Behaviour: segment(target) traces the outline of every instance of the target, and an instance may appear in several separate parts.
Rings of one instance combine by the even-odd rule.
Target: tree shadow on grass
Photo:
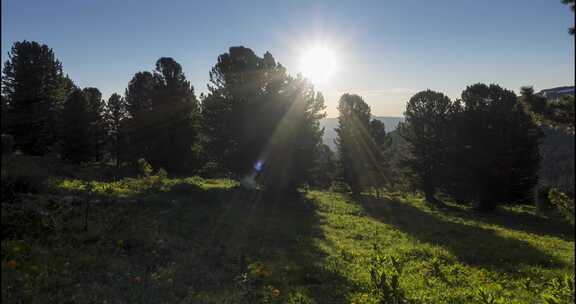
[[[464,219],[478,221],[483,223],[497,225],[509,229],[544,236],[549,236],[559,238],[566,241],[574,241],[574,227],[561,219],[557,218],[548,218],[535,215],[525,211],[519,211],[506,208],[497,209],[494,213],[483,213],[475,212],[469,208],[448,204],[441,208],[449,211],[454,215]]]
[[[363,196],[356,200],[370,216],[382,222],[393,226],[422,242],[443,247],[453,254],[461,261],[470,265],[486,267],[498,271],[516,271],[520,265],[538,266],[546,268],[562,267],[563,263],[555,257],[544,252],[521,240],[500,236],[494,230],[448,221],[433,214],[421,210],[406,203],[393,199],[377,199],[373,197]]]
[[[300,192],[282,197],[265,195],[262,191],[242,189],[238,187],[203,189],[193,186],[181,185],[163,194],[164,200],[173,201],[173,206],[167,210],[161,204],[150,202],[144,204],[158,212],[156,218],[160,223],[159,234],[184,240],[178,252],[169,253],[179,266],[176,271],[177,283],[174,288],[182,298],[191,291],[195,294],[204,294],[216,298],[218,294],[228,294],[220,300],[236,303],[256,303],[262,300],[254,293],[269,285],[279,289],[282,302],[286,302],[288,294],[300,293],[318,303],[344,303],[348,294],[355,289],[356,285],[340,273],[323,268],[326,254],[317,244],[324,239],[315,205]],[[255,265],[261,265],[263,271],[259,274],[254,272]]]

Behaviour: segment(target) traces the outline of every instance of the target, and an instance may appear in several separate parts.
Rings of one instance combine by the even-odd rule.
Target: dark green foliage
[[[261,59],[252,50],[242,47],[231,47],[229,52],[219,56],[217,63],[210,72],[210,93],[203,101],[203,126],[207,142],[206,153],[209,160],[220,163],[238,177],[259,175],[259,180],[269,189],[292,189],[310,180],[321,140],[322,130],[319,126],[319,121],[323,116],[324,100],[321,95],[315,93],[310,83],[300,77],[294,78],[288,75],[284,67],[276,61],[270,53],[266,53]]]
[[[319,148],[317,156],[317,160],[314,169],[313,177],[310,183],[311,186],[318,187],[325,189],[329,188],[331,186],[332,182],[336,180],[338,167],[337,166],[337,160],[336,156],[333,152],[328,145],[322,144]]]
[[[371,121],[371,113],[370,108],[359,95],[345,94],[340,98],[338,107],[340,114],[338,120],[338,127],[336,130],[338,136],[336,141],[338,152],[340,166],[339,170],[342,178],[350,187],[353,193],[358,194],[362,191],[372,187],[377,187],[381,186],[384,179],[384,174],[382,171],[382,152],[376,140],[384,142],[385,135],[384,125],[377,122]]]
[[[459,178],[461,183],[466,183],[478,207],[483,210],[493,210],[498,203],[521,203],[532,202],[534,198],[533,188],[537,185],[540,156],[538,147],[542,137],[542,132],[524,111],[515,94],[496,85],[474,84],[463,91],[462,96],[464,108],[458,121],[458,142],[463,156],[461,165],[470,175]]]
[[[453,128],[452,122],[456,108],[449,98],[441,93],[428,90],[415,94],[409,101],[404,114],[406,121],[399,128],[399,132],[402,137],[409,145],[409,153],[405,163],[417,177],[416,184],[424,193],[427,201],[433,203],[437,202],[434,196],[436,189],[446,183],[446,175],[449,166],[447,157],[450,149],[450,137],[449,130]]]
[[[75,89],[68,97],[65,103],[62,113],[63,128],[61,134],[62,158],[71,162],[78,163],[89,161],[92,157],[92,150],[93,146],[91,124],[91,108],[85,94],[79,89]]]
[[[379,146],[383,145],[386,141],[386,135],[385,126],[383,122],[377,119],[372,119],[370,122],[370,132],[372,137],[377,145]]]
[[[575,154],[574,135],[568,134],[560,130],[542,126],[545,136],[540,146],[540,152],[542,156],[542,160],[539,175],[539,184],[546,186],[551,186],[557,188],[571,197],[574,197],[575,175]]]
[[[87,123],[89,124],[89,136],[91,144],[90,152],[92,160],[98,161],[102,159],[105,145],[107,130],[106,120],[104,120],[105,104],[100,91],[96,88],[89,87],[82,90],[88,103],[88,119]]]
[[[4,65],[2,80],[3,114],[6,110],[6,122],[3,122],[3,132],[13,135],[15,139],[15,148],[25,153],[36,155],[42,155],[48,152],[51,146],[57,142],[58,117],[64,101],[71,87],[71,81],[63,75],[61,63],[56,59],[52,50],[48,46],[33,42],[24,41],[14,43],[6,61]]]
[[[210,158],[221,162],[238,176],[252,173],[254,166],[268,141],[272,136],[275,128],[271,125],[264,126],[265,123],[278,123],[277,117],[265,117],[267,110],[280,110],[275,102],[276,108],[272,108],[272,102],[265,99],[264,94],[275,94],[287,76],[284,68],[275,62],[269,53],[265,55],[268,61],[264,64],[264,59],[257,56],[251,49],[242,47],[231,47],[228,53],[220,55],[217,63],[210,72],[210,93],[203,102],[203,115],[205,132],[208,136],[207,154]]]
[[[379,304],[394,304],[413,303],[406,297],[405,293],[400,286],[400,278],[402,274],[402,266],[398,260],[398,258],[393,256],[384,256],[377,254],[372,259],[372,268],[370,272],[373,289],[372,293]]]
[[[574,198],[571,198],[557,189],[553,188],[548,192],[548,196],[550,201],[562,214],[573,226],[574,226],[576,213],[575,212],[576,208],[575,207],[575,203]]]
[[[536,207],[538,212],[540,213],[549,211],[554,208],[550,201],[549,197],[549,193],[551,188],[547,186],[542,186],[544,187],[540,187],[537,189],[536,198]]]
[[[109,150],[110,150],[116,163],[116,166],[119,167],[122,160],[123,154],[126,144],[126,124],[128,112],[127,111],[127,107],[125,99],[114,92],[107,101],[104,117],[104,119],[107,125]]]
[[[144,155],[148,154],[149,146],[148,142],[151,140],[148,136],[147,123],[146,121],[148,113],[152,110],[152,101],[154,97],[155,84],[153,74],[149,72],[138,72],[133,77],[129,83],[125,93],[125,98],[127,110],[129,117],[126,124],[127,128],[127,133],[129,140],[129,154],[131,159],[137,159],[139,155]]]
[[[575,0],[562,0],[562,3],[569,6],[572,11],[574,12],[575,10]],[[569,33],[572,35],[574,35],[576,32],[574,25],[573,27],[569,28]]]
[[[39,161],[34,157],[13,155],[6,155],[2,157],[1,181],[2,189],[2,202],[9,202],[14,199],[16,194],[27,193],[44,193],[47,187],[46,183],[49,176],[49,171],[38,164]]]
[[[417,178],[417,185],[424,193],[428,201],[435,202],[434,194],[437,189],[451,195],[458,202],[472,201],[481,210],[493,210],[499,203],[523,203],[532,202],[534,198],[533,188],[537,185],[540,156],[538,147],[543,133],[526,113],[513,92],[503,89],[496,85],[476,84],[469,87],[462,93],[462,101],[451,102],[444,94],[426,90],[413,96],[409,102],[405,113],[406,121],[399,129],[404,139],[409,143],[410,151],[407,163]]]
[[[521,87],[521,93],[520,100],[526,107],[529,112],[539,124],[543,124],[549,127],[559,129],[569,134],[574,134],[575,126],[575,102],[574,95],[564,95],[556,100],[549,100],[542,96],[535,94],[532,87]]]
[[[162,57],[157,61],[154,73],[144,72],[137,73],[130,82],[126,94],[126,105],[130,118],[127,122],[128,136],[132,158],[144,157],[156,168],[164,168],[171,173],[183,173],[197,168],[197,161],[199,137],[199,105],[194,93],[193,88],[186,79],[181,66],[171,58]]]
[[[13,151],[14,139],[12,135],[5,134],[1,134],[1,135],[2,155],[7,154],[11,154]]]

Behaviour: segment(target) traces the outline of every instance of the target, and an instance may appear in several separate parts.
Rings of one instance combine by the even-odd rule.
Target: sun
[[[330,47],[318,45],[320,46],[314,46],[304,50],[300,57],[300,64],[299,69],[304,77],[308,78],[312,83],[317,84],[326,83],[335,73],[337,69],[337,63],[334,51]]]

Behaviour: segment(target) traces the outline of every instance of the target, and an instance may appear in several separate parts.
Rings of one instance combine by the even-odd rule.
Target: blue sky
[[[574,23],[574,14],[558,0],[449,0],[427,1],[420,0],[340,1],[223,1],[62,0],[50,1],[2,0],[2,62],[14,41],[35,40],[49,45],[63,64],[65,72],[81,87],[90,86],[99,88],[106,97],[115,92],[122,93],[135,72],[152,69],[156,60],[163,56],[173,57],[179,62],[198,93],[206,91],[208,72],[218,56],[231,46],[242,45],[249,47],[259,54],[269,51],[293,74],[299,71],[300,53],[320,42],[334,49],[338,70],[329,80],[316,86],[326,96],[329,116],[337,116],[336,103],[340,94],[347,92],[361,94],[372,108],[373,115],[400,116],[409,97],[419,90],[430,88],[445,93],[452,98],[457,98],[466,86],[478,82],[495,83],[516,91],[523,85],[532,85],[537,89],[574,84],[574,37],[567,34],[567,28]]]

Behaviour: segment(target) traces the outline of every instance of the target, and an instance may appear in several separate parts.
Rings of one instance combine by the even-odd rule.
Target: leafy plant
[[[575,283],[574,276],[565,275],[561,278],[554,278],[545,285],[547,285],[545,290],[542,294],[542,299],[543,303],[549,304],[570,303],[574,303],[575,298],[574,294],[575,290]]]
[[[144,158],[140,158],[137,162],[138,173],[140,177],[147,177],[151,176],[153,171],[152,167],[149,162],[145,159]]]
[[[393,304],[410,303],[400,285],[400,279],[402,272],[402,268],[397,258],[393,256],[382,256],[378,254],[372,259],[371,280],[373,287],[372,293],[378,300],[380,304]]]
[[[558,208],[558,209],[573,226],[575,222],[575,206],[574,199],[570,199],[566,194],[556,189],[551,189],[548,194],[551,203]]]
[[[503,304],[507,303],[504,298],[501,297],[496,295],[485,288],[481,287],[476,290],[476,294],[478,302],[478,303],[483,304]]]

